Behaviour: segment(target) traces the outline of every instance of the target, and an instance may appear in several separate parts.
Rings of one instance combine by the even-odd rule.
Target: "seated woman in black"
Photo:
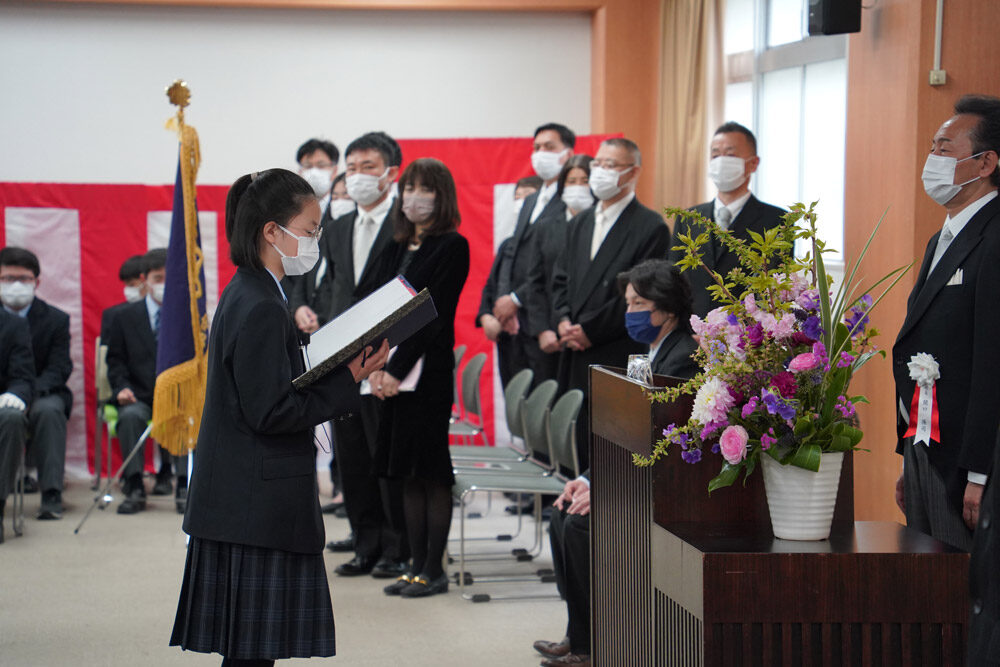
[[[437,319],[398,347],[384,369],[370,378],[373,394],[385,400],[385,411],[377,440],[376,467],[386,477],[403,478],[406,527],[412,556],[410,571],[384,590],[387,594],[420,597],[448,591],[448,580],[442,564],[452,517],[451,486],[455,483],[448,446],[448,429],[452,406],[455,333],[454,322],[458,301],[469,270],[469,244],[457,231],[459,216],[454,181],[447,167],[438,160],[426,158],[411,162],[398,181],[399,193],[392,218],[396,225],[394,245],[382,252],[382,277],[386,280],[397,274],[403,275],[415,290],[429,289],[438,314]],[[411,391],[400,391],[402,379],[405,387],[413,382],[418,361],[423,365]]]
[[[363,363],[361,355],[303,389],[296,389],[291,381],[304,371],[298,336],[279,282],[284,275],[302,275],[316,263],[320,210],[312,188],[299,176],[281,168],[240,177],[230,188],[226,206],[226,235],[237,272],[221,296],[211,329],[205,401],[183,529],[191,536],[171,644],[190,650],[224,655],[223,665],[271,665],[275,659],[334,655],[335,647],[332,607],[323,557],[324,533],[316,479],[313,426],[359,408],[355,384],[383,365],[389,353],[386,343]]]
[[[618,275],[618,285],[625,297],[627,305],[626,318],[626,327],[631,339],[650,345],[649,357],[652,373],[688,379],[697,374],[700,369],[691,355],[696,351],[698,344],[691,334],[690,319],[692,311],[692,298],[690,285],[687,279],[674,264],[666,260],[652,259],[645,261]]]

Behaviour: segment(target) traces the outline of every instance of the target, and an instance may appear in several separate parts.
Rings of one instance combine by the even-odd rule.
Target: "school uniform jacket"
[[[35,375],[34,398],[52,395],[59,396],[63,401],[65,414],[69,416],[73,402],[73,396],[66,384],[73,368],[69,350],[70,344],[69,315],[35,296],[27,313],[27,318],[31,334],[33,355],[35,363]]]
[[[294,388],[291,381],[305,370],[299,350],[299,336],[275,281],[267,271],[240,267],[221,297],[210,335],[206,397],[183,530],[199,538],[304,553],[320,553],[324,545],[324,530],[318,497],[313,426],[359,409],[357,388],[350,371],[342,367],[300,390]]]
[[[0,393],[11,393],[16,395],[29,406],[33,395],[34,368],[29,327],[25,320],[0,308]]]
[[[701,369],[692,357],[698,347],[697,341],[686,331],[674,329],[662,342],[651,364],[651,371],[655,374],[687,379],[694,377]]]
[[[105,342],[108,346],[107,361],[109,382],[112,388],[112,395],[116,398],[119,392],[126,388],[131,389],[137,400],[151,407],[153,398],[156,375],[157,342],[152,330],[146,301],[143,299],[133,303],[123,304],[116,312],[109,325],[109,339]]]

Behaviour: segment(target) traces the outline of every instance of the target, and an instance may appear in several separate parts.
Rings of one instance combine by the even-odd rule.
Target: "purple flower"
[[[838,397],[838,401],[834,408],[846,419],[851,419],[856,413],[855,407],[853,405],[845,396],[842,395]]]
[[[741,412],[742,418],[747,419],[756,410],[758,403],[758,399],[754,395],[743,407]]]
[[[711,452],[714,454],[718,454],[720,450],[720,447],[718,442],[717,442],[713,444],[711,448]]]
[[[817,311],[819,306],[818,300],[819,296],[817,290],[809,289],[802,292],[796,301],[801,308],[807,311]]]
[[[762,388],[761,395],[762,401],[768,412],[773,415],[777,415],[783,419],[793,419],[796,413],[795,407],[788,402],[772,392]]]
[[[768,450],[769,448],[777,442],[777,440],[774,436],[773,428],[769,428],[767,433],[761,435],[761,446],[764,451]]]
[[[845,323],[851,332],[853,337],[862,335],[869,321],[866,312],[873,306],[873,298],[868,293],[857,300],[850,310],[848,315],[845,319]]]
[[[759,322],[755,322],[746,329],[747,338],[750,344],[754,347],[758,347],[762,344],[764,336],[763,328]]]
[[[837,363],[837,367],[841,368],[845,368],[850,367],[855,359],[855,357],[850,354],[846,352],[840,352],[840,358]]]
[[[690,464],[694,464],[700,461],[702,457],[702,450],[696,448],[681,451],[681,457],[683,461]]]
[[[802,332],[812,340],[817,341],[821,338],[824,332],[820,324],[820,318],[814,315],[808,317],[802,325]]]
[[[770,381],[770,385],[777,389],[781,396],[785,398],[793,398],[797,392],[798,386],[795,378],[792,372],[784,371],[773,376]]]
[[[729,425],[727,420],[724,419],[707,423],[699,435],[702,440],[706,440],[712,436],[717,431]]]
[[[739,323],[737,316],[733,314],[729,314],[727,318],[728,323],[732,326],[737,326]]]

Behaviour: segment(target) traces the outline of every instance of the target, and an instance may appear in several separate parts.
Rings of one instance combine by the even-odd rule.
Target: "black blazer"
[[[513,292],[521,303],[518,313],[520,327],[527,329],[532,301],[529,297],[531,291],[530,272],[534,265],[536,258],[533,248],[536,230],[547,221],[555,219],[565,220],[566,206],[561,197],[555,196],[549,200],[534,223],[529,222],[531,215],[540,194],[535,192],[525,198],[520,212],[515,230],[504,252],[504,261],[499,272],[496,287],[496,298]]]
[[[33,353],[35,364],[35,398],[51,395],[59,396],[64,404],[67,418],[72,408],[73,396],[66,384],[73,367],[69,350],[70,344],[69,315],[35,296],[26,316],[31,333]]]
[[[351,373],[343,366],[300,391],[294,388],[291,381],[304,371],[297,332],[274,278],[267,272],[240,267],[219,301],[210,336],[206,396],[184,524],[185,532],[200,538],[302,553],[320,553],[324,545],[324,530],[318,497],[313,426],[359,409],[358,392]]]
[[[787,212],[777,207],[761,202],[752,194],[729,228],[737,239],[750,240],[749,232],[763,233],[767,230],[780,224],[782,216]],[[693,305],[693,314],[703,317],[716,306],[707,290],[712,283],[710,276],[702,270],[684,271],[692,287]],[[714,237],[710,237],[709,243],[705,246],[703,260],[708,267],[724,276],[739,264],[735,254],[724,249]],[[692,210],[707,218],[714,221],[714,200],[693,207]],[[686,221],[679,218],[675,221],[674,234],[675,239],[681,234],[691,234],[691,225]],[[684,250],[671,249],[668,258],[675,263],[684,257]]]
[[[969,571],[970,577],[970,598],[972,606],[968,637],[968,665],[996,665],[1000,658],[1000,577],[996,577],[996,566],[1000,553],[1000,526],[996,523],[1000,515],[1000,497],[996,475],[992,475],[987,483],[980,510],[979,521],[974,533],[974,540]],[[1000,438],[994,448],[993,470],[1000,469]]]
[[[130,304],[126,301],[109,307],[102,312],[100,330],[100,337],[102,345],[108,345],[111,335],[111,328],[113,320],[122,309]]]
[[[907,313],[892,350],[896,395],[897,433],[900,437],[896,450],[901,454],[904,441],[900,438],[907,428],[898,412],[900,399],[909,411],[915,387],[906,366],[912,355],[921,352],[932,354],[939,364],[941,377],[936,384],[941,442],[932,444],[928,451],[929,459],[947,485],[950,501],[960,509],[969,471],[990,474],[1000,413],[1000,385],[996,377],[1000,362],[1000,348],[996,343],[1000,322],[1000,200],[999,196],[987,204],[974,216],[946,250],[935,270],[928,276],[928,269],[936,247],[939,234],[935,234],[927,245],[921,269],[907,303]],[[960,268],[964,272],[960,285],[946,285]]]
[[[692,357],[698,347],[697,341],[687,332],[675,328],[662,342],[651,364],[651,369],[654,374],[663,375],[685,379],[689,379],[695,376],[701,370],[697,363]]]
[[[150,406],[152,405],[156,376],[157,341],[153,333],[145,299],[136,302],[124,304],[113,318],[109,327],[108,351],[107,355],[108,379],[112,389],[113,400],[116,400],[119,392],[126,388],[132,389],[136,399]]]
[[[304,304],[315,312],[321,326],[331,319],[330,309],[332,274],[332,267],[327,260],[327,266],[324,274],[318,285],[316,279],[317,274],[322,263],[322,258],[308,273],[298,276],[286,276],[280,281],[288,299],[289,311],[293,313]],[[324,235],[328,234],[333,221],[329,205],[319,223]]]
[[[394,206],[385,217],[372,245],[367,262],[359,281],[355,284],[353,253],[353,243],[354,227],[359,211],[355,211],[334,220],[328,232],[324,232],[321,242],[321,250],[328,259],[328,271],[332,271],[330,319],[334,318],[393,278],[395,274],[384,277],[385,264],[381,262],[381,256],[392,243]]]
[[[564,213],[562,217],[554,216],[539,220],[535,223],[530,246],[531,257],[528,278],[527,333],[534,338],[546,330],[556,331],[558,322],[553,312],[552,302],[553,274],[559,258],[566,248],[569,225]]]
[[[424,365],[418,385],[418,392],[443,392],[450,396],[454,361],[453,349],[455,344],[454,322],[459,298],[467,277],[470,263],[468,241],[455,231],[425,238],[402,274],[416,291],[428,288],[437,310],[437,318],[399,346],[385,368],[388,373],[399,380],[405,378],[420,357],[424,355]],[[409,244],[392,241],[382,256],[379,268],[375,271],[383,283],[396,276]]]
[[[475,327],[481,327],[481,317],[486,314],[492,314],[494,305],[497,297],[497,283],[504,264],[506,251],[513,237],[509,237],[501,243],[496,252],[492,266],[487,280],[482,289],[481,296],[480,305],[476,315],[475,322]]]
[[[647,352],[648,346],[635,342],[628,336],[625,324],[626,303],[617,283],[617,275],[646,259],[665,257],[670,243],[670,230],[660,216],[633,199],[625,208],[609,232],[593,260],[590,256],[596,207],[580,213],[570,222],[566,250],[562,255],[553,275],[553,310],[557,322],[565,318],[582,326],[593,347],[579,353],[565,349],[561,365],[560,375],[566,387],[584,389],[588,386],[587,367],[591,364],[623,364],[629,354]]]
[[[35,369],[31,346],[30,330],[26,320],[0,308],[0,393],[11,393],[16,395],[29,406],[33,395],[34,374]]]

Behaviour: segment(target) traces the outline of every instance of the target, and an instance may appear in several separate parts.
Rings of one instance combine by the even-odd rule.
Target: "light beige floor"
[[[39,495],[27,495],[27,514],[24,537],[14,537],[9,514],[4,521],[7,541],[0,546],[0,666],[219,665],[220,656],[189,653],[168,645],[185,557],[185,538],[171,498],[150,497],[149,510],[136,516],[120,516],[115,513],[120,493],[105,511],[94,511],[77,536],[73,532],[95,495],[88,480],[70,480],[65,493],[66,511],[61,521],[36,521]],[[308,664],[351,665],[473,665],[482,666],[537,665],[540,659],[530,647],[535,638],[559,639],[565,628],[565,605],[558,600],[502,601],[475,604],[462,599],[455,585],[448,594],[415,601],[389,597],[380,592],[385,580],[337,577],[331,570],[350,555],[326,553],[337,628],[338,657],[312,660]],[[514,531],[514,520],[501,511],[505,501],[496,498],[488,517],[466,523],[473,536]],[[554,584],[480,584],[467,589],[488,592],[556,593]],[[502,570],[524,572],[552,565],[547,549],[534,563],[509,564],[481,563],[469,570],[479,572]],[[327,537],[331,539],[347,537],[347,520],[326,516]],[[512,546],[493,542],[475,546],[480,549]],[[279,661],[279,665],[307,664],[304,660]],[[457,517],[451,535],[459,535]],[[529,519],[525,533],[534,526]]]

